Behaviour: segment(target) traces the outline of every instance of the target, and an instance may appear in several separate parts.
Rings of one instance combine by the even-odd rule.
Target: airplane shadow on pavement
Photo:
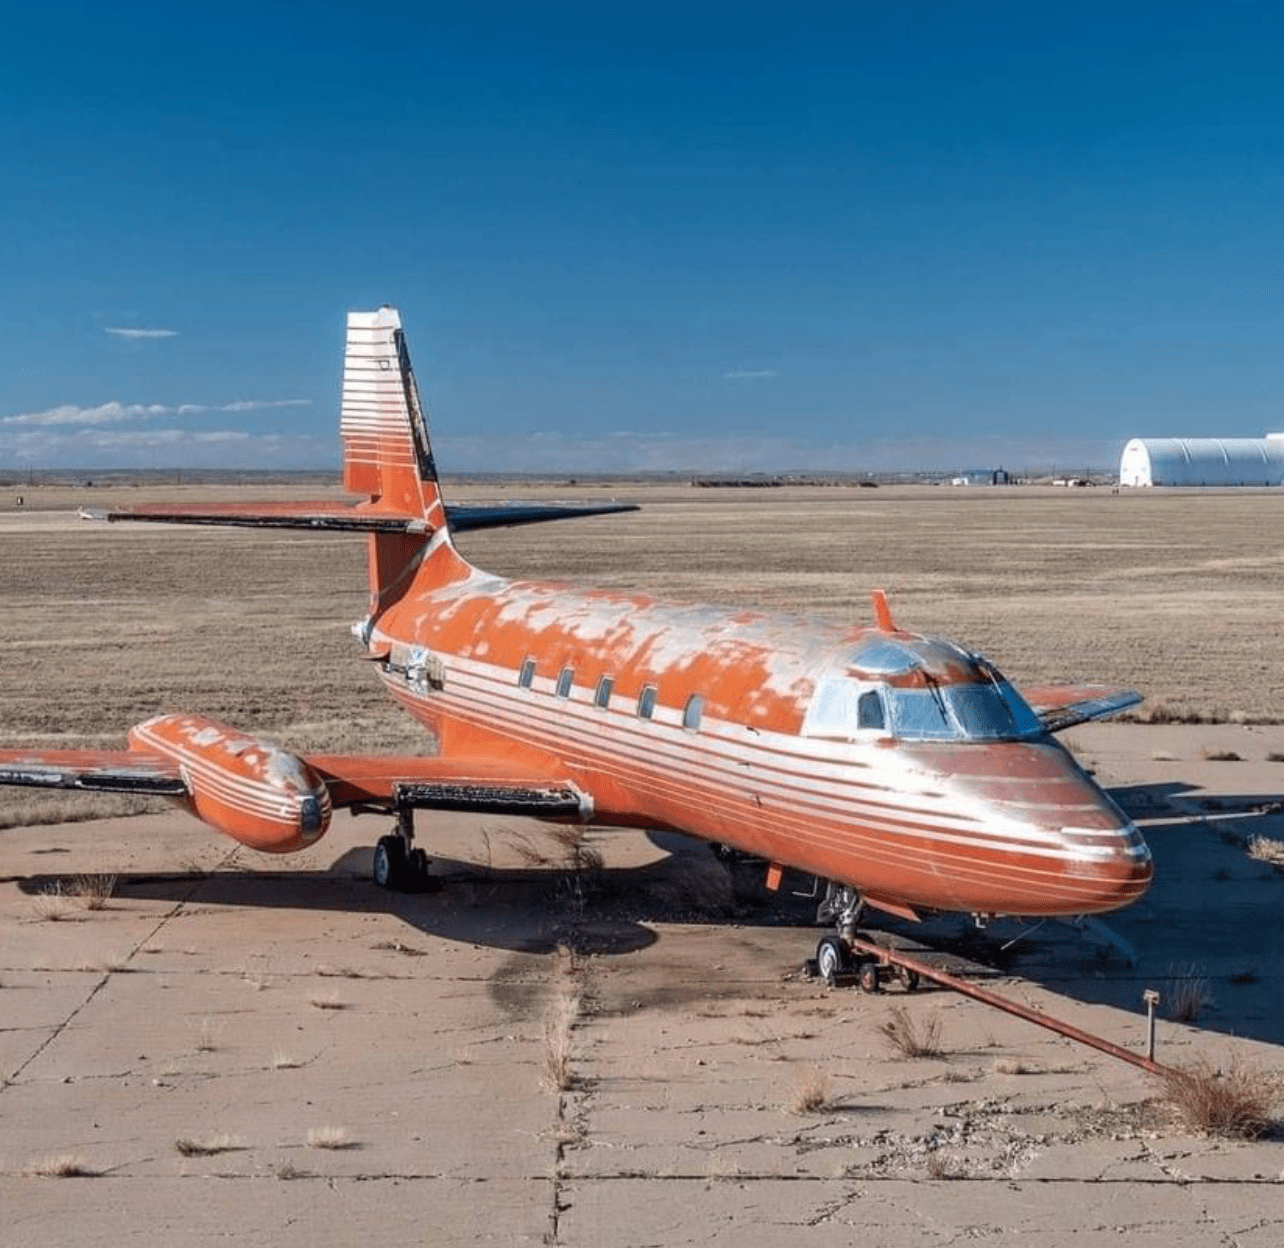
[[[1170,1017],[1175,1003],[1195,1004],[1193,1026],[1275,1044],[1284,1043],[1284,1016],[1277,1006],[1284,983],[1284,867],[1253,856],[1256,839],[1284,842],[1284,815],[1278,794],[1205,796],[1190,786],[1173,782],[1116,788],[1111,795],[1141,825],[1155,857],[1156,877],[1148,893],[1131,907],[1104,917],[1109,927],[1136,949],[1136,965],[1063,922],[1004,919],[980,931],[967,916],[941,915],[916,925],[875,913],[869,925],[887,943],[983,980],[1018,975],[1074,1000],[1113,1005],[1143,1017],[1142,991],[1153,987],[1161,993],[1160,1018]],[[664,855],[643,865],[574,872],[555,864],[494,868],[438,856],[432,869],[444,882],[437,893],[399,894],[380,890],[369,880],[370,850],[358,847],[344,852],[326,871],[221,869],[208,874],[121,874],[116,887],[121,897],[230,906],[392,914],[422,934],[527,955],[549,954],[566,945],[586,954],[619,957],[647,948],[658,940],[657,924],[735,927],[738,942],[756,930],[767,957],[778,956],[781,977],[798,968],[824,930],[813,927],[816,902],[808,878],[787,873],[778,893],[765,891],[761,864],[726,869],[703,843],[672,833],[649,833],[649,839]],[[43,874],[18,881],[26,893],[69,887],[75,877]]]

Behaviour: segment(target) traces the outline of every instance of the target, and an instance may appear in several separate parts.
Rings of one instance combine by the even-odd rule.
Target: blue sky
[[[868,467],[1112,463],[1129,435],[1251,435],[1284,427],[1284,10],[1269,4],[852,3],[833,6],[284,4],[227,2],[215,6],[59,4],[15,8],[0,47],[0,471],[17,466],[332,466],[345,310],[392,302],[402,309],[443,470]]]

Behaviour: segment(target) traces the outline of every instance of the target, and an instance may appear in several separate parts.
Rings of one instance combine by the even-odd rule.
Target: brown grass
[[[194,1049],[198,1052],[212,1052],[217,1050],[219,1046],[218,1042],[223,1026],[222,1020],[211,1017],[206,1016],[188,1020],[188,1026],[192,1036]]]
[[[316,994],[309,998],[309,1004],[318,1009],[336,1011],[348,1008],[348,1003],[336,993]]]
[[[1248,842],[1246,847],[1249,858],[1275,866],[1284,866],[1284,841],[1270,838],[1260,835],[1254,835]]]
[[[102,1173],[101,1169],[92,1165],[78,1154],[65,1153],[43,1158],[34,1163],[27,1172],[32,1176],[65,1178],[74,1177],[98,1177]]]
[[[1206,747],[1202,752],[1202,757],[1207,761],[1243,761],[1242,755],[1231,749]]]
[[[174,1147],[181,1155],[190,1157],[215,1155],[231,1151],[237,1151],[244,1147],[242,1143],[236,1136],[224,1133],[220,1133],[204,1137],[180,1137],[174,1140]]]
[[[938,1150],[929,1154],[925,1166],[928,1178],[937,1181],[953,1180],[961,1176],[956,1160],[951,1156]]]
[[[1200,967],[1173,968],[1163,997],[1168,1017],[1173,1021],[1192,1024],[1214,1000],[1210,983]]]
[[[31,910],[38,919],[50,922],[62,921],[71,917],[77,908],[73,898],[64,892],[58,883],[44,889],[33,897],[31,903]]]
[[[582,997],[568,984],[554,999],[545,1016],[543,1032],[543,1078],[548,1087],[556,1091],[568,1091],[576,1084],[573,1067],[574,1043],[573,1032],[581,1011]]]
[[[109,901],[114,895],[118,878],[115,874],[99,873],[79,874],[72,882],[68,891],[86,910],[97,911],[106,909]]]
[[[994,1060],[992,1064],[992,1069],[995,1073],[1009,1075],[1021,1075],[1031,1073],[1031,1069],[1017,1057],[1001,1057]]]
[[[906,1006],[898,1004],[891,1008],[889,1015],[877,1028],[894,1051],[907,1058],[927,1058],[940,1056],[942,1052],[940,1037],[941,1023],[939,1013],[933,1011],[930,1016],[915,1018]]]
[[[1277,1074],[1235,1061],[1224,1071],[1219,1071],[1204,1057],[1189,1065],[1175,1069],[1162,1077],[1164,1096],[1186,1129],[1199,1134],[1230,1139],[1255,1139],[1276,1127],[1273,1109],[1279,1097],[1280,1082]]]
[[[1064,492],[1030,489],[946,493],[923,487],[695,491],[683,485],[633,483],[611,492],[645,504],[641,512],[580,523],[463,534],[459,546],[483,567],[505,575],[548,577],[703,601],[796,610],[846,623],[869,619],[868,591],[887,585],[897,622],[916,631],[939,632],[992,655],[1018,683],[1057,683],[1080,676],[1147,690],[1142,719],[1279,721],[1282,711],[1271,681],[1245,682],[1245,670],[1284,670],[1284,631],[1272,627],[1284,587],[1271,499],[1258,493]],[[409,718],[395,715],[364,664],[353,663],[348,625],[365,607],[364,545],[337,534],[270,542],[251,530],[84,525],[70,514],[84,491],[37,486],[35,506],[67,506],[65,517],[31,510],[0,528],[0,643],[14,659],[0,675],[5,745],[120,747],[125,727],[162,710],[196,706],[211,716],[274,736],[291,748],[417,752],[426,740]],[[289,497],[290,487],[94,488],[97,505],[170,499]],[[460,484],[445,482],[448,501],[565,498],[565,483]],[[0,820],[29,824],[52,802],[56,818],[118,801],[114,796],[33,793],[18,812],[7,800]],[[247,630],[271,627],[276,645],[246,646]],[[1237,628],[1225,629],[1219,603],[1235,603]],[[702,534],[694,556],[687,539]]]
[[[817,1114],[826,1112],[831,1106],[831,1085],[829,1077],[825,1072],[818,1070],[808,1070],[801,1075],[796,1085],[792,1102],[792,1109],[798,1114]]]
[[[308,1147],[316,1149],[337,1151],[355,1148],[356,1144],[347,1128],[341,1126],[327,1125],[310,1129],[307,1133],[306,1142]]]

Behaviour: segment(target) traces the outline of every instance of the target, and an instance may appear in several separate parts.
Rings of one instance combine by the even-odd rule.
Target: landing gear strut
[[[440,888],[440,880],[430,874],[430,860],[424,850],[413,846],[414,829],[413,824],[414,811],[410,806],[398,804],[396,808],[396,822],[394,833],[380,838],[375,847],[372,866],[373,879],[378,886],[394,891],[410,893],[435,891]]]
[[[854,979],[864,992],[878,992],[887,978],[894,977],[906,991],[913,991],[918,985],[918,974],[864,951],[855,949],[852,942],[858,938],[858,925],[865,912],[865,904],[855,889],[832,881],[827,884],[825,895],[817,909],[817,923],[834,923],[837,935],[823,937],[818,943],[815,958],[804,964],[804,974],[822,979],[831,987]]]

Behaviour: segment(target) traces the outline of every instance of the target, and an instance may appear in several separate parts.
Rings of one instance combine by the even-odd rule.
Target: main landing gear
[[[397,806],[395,832],[380,838],[375,847],[372,866],[372,876],[377,886],[394,891],[408,893],[434,892],[441,888],[441,880],[430,873],[431,861],[422,848],[413,847],[413,807]]]
[[[888,961],[852,944],[857,939],[873,944],[872,938],[859,936],[858,925],[866,907],[857,892],[851,887],[830,882],[817,911],[817,922],[834,922],[838,934],[824,937],[818,942],[815,957],[804,964],[804,975],[822,979],[831,987],[855,981],[864,992],[877,993],[888,978],[894,978],[907,992],[918,988],[919,976],[915,971]]]

